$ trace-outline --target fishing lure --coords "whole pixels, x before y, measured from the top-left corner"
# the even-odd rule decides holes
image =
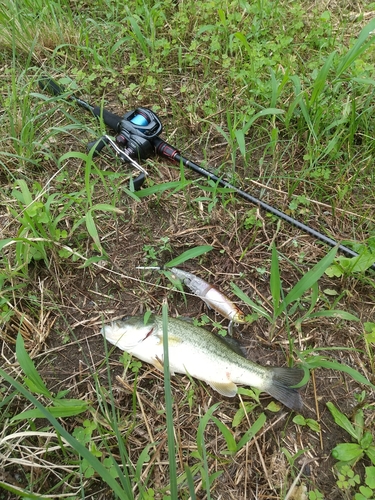
[[[202,299],[208,307],[213,309],[224,317],[230,320],[231,323],[246,323],[245,315],[237,306],[237,305],[228,298],[214,286],[192,273],[173,267],[168,269],[172,274],[190,289],[190,291]],[[152,267],[152,269],[162,270],[164,268],[156,267]],[[148,268],[142,267],[143,270]]]

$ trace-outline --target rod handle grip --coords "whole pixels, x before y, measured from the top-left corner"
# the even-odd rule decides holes
[[[38,84],[41,89],[42,90],[47,92],[55,96],[63,95],[65,93],[65,89],[54,80],[51,78],[47,76],[43,76],[38,82]]]
[[[94,106],[92,110],[93,114],[97,117],[103,116],[102,117],[104,122],[108,127],[117,132],[118,130],[118,126],[122,119],[123,118],[109,111],[98,106]]]

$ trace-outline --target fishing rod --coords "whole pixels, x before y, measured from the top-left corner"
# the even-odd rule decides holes
[[[112,148],[120,159],[131,164],[142,172],[133,182],[134,189],[139,190],[143,184],[148,174],[137,162],[135,158],[139,161],[146,159],[155,154],[166,158],[178,164],[182,164],[204,177],[213,181],[223,187],[233,190],[238,196],[283,220],[332,247],[336,247],[344,254],[349,257],[358,257],[358,253],[320,232],[281,211],[276,208],[244,191],[199,165],[181,155],[180,151],[159,137],[163,129],[160,119],[151,109],[139,107],[127,113],[122,117],[98,106],[93,106],[72,94],[67,93],[57,82],[48,77],[43,77],[39,82],[39,86],[44,90],[56,96],[65,95],[69,99],[90,112],[98,118],[102,117],[103,122],[117,134],[114,140],[106,135],[99,139],[88,144],[89,149],[95,147],[94,154],[98,154],[106,145]],[[375,270],[375,261],[370,269]]]

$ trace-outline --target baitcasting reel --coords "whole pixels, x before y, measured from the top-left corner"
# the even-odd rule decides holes
[[[160,120],[154,112],[146,108],[140,107],[132,111],[127,112],[117,124],[115,128],[117,134],[114,141],[106,134],[98,140],[89,143],[87,147],[90,150],[95,147],[94,155],[99,154],[105,145],[109,145],[122,160],[129,163],[136,168],[141,171],[141,175],[132,182],[137,183],[136,188],[144,181],[147,171],[140,165],[137,162],[148,158],[154,154],[155,149],[152,140],[161,133],[163,128]]]

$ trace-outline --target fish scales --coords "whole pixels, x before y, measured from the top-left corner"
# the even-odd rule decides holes
[[[168,322],[173,330],[169,347],[171,368],[177,373],[183,372],[184,370],[192,376],[197,378],[208,377],[205,381],[210,383],[209,374],[214,374],[216,380],[220,380],[224,383],[230,380],[233,382],[240,382],[249,385],[259,384],[264,374],[262,368],[234,352],[228,347],[224,345],[217,337],[206,330],[192,324],[187,326],[184,321],[169,318]],[[159,330],[162,335],[162,324],[159,317],[157,320]],[[181,349],[185,350],[183,360],[179,355]],[[251,382],[244,380],[245,377],[251,378]],[[251,373],[249,371],[250,364],[252,368]]]
[[[222,395],[232,397],[237,394],[237,384],[253,387],[266,392],[280,401],[289,408],[299,410],[302,406],[301,396],[297,390],[291,386],[296,385],[301,381],[304,375],[304,371],[298,368],[263,367],[243,357],[234,351],[219,338],[207,330],[182,320],[174,318],[168,318],[168,343],[170,370],[172,374],[178,373],[187,374],[207,383]],[[128,317],[104,326],[102,332],[108,341],[145,362],[152,364],[159,369],[163,371],[163,324],[161,316],[152,315],[145,326],[143,316]]]

